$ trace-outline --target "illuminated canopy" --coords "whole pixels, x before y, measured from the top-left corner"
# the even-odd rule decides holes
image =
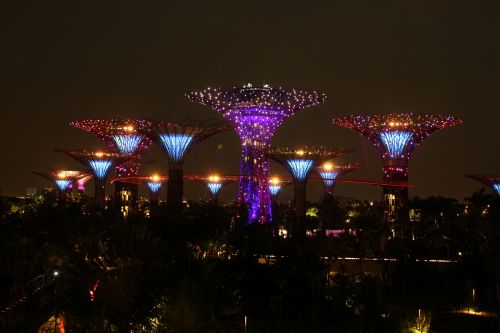
[[[181,160],[187,150],[193,139],[192,135],[182,134],[160,134],[160,138],[164,148],[172,160],[177,162]]]
[[[313,166],[314,162],[313,160],[307,160],[309,159],[304,160],[300,159],[292,159],[287,161],[288,165],[291,170],[294,177],[295,178],[299,180],[303,180],[306,179]]]
[[[104,179],[110,170],[110,169],[112,165],[112,161],[106,160],[89,160],[89,166],[91,167],[96,178],[100,179]]]
[[[147,182],[147,185],[151,191],[151,192],[155,193],[158,192],[162,184],[161,182]]]
[[[142,136],[136,135],[114,135],[113,138],[119,150],[122,154],[133,154],[137,149],[143,138]]]

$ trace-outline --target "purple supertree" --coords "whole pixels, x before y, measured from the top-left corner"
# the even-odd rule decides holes
[[[91,152],[83,150],[68,150],[56,149],[57,152],[63,153],[73,158],[86,166],[89,172],[93,174],[95,189],[95,200],[98,206],[105,207],[105,189],[106,179],[113,167],[126,161],[132,158],[137,158],[133,155],[123,155],[115,153],[98,151],[99,152]]]
[[[32,172],[54,183],[56,186],[58,193],[58,199],[60,203],[64,203],[66,198],[66,193],[72,188],[72,184],[81,180],[91,177],[89,173],[84,171],[68,170],[61,170],[57,171],[49,170],[45,172]]]
[[[155,121],[147,132],[150,138],[159,144],[168,157],[169,168],[167,192],[167,204],[171,211],[179,215],[182,211],[183,187],[183,164],[187,153],[193,145],[215,134],[231,129],[229,124],[216,121],[186,119],[182,121]]]
[[[500,196],[500,176],[496,175],[466,175],[464,176],[475,180],[491,188],[496,194]]]
[[[248,209],[248,223],[258,222],[263,223],[271,220],[271,198],[268,185],[269,167],[268,159],[265,153],[270,148],[270,142],[275,132],[284,120],[303,108],[311,107],[325,102],[326,96],[322,93],[297,90],[287,90],[280,88],[272,88],[267,85],[253,87],[250,83],[246,86],[227,89],[221,88],[208,88],[202,91],[189,92],[186,96],[190,100],[207,106],[218,112],[233,125],[240,138],[242,144],[241,173],[239,192],[239,203],[244,202]]]
[[[352,129],[365,137],[378,149],[383,161],[383,182],[388,185],[383,187],[382,201],[384,208],[384,218],[387,222],[392,223],[399,219],[406,220],[408,216],[407,212],[408,192],[408,165],[412,153],[422,142],[426,138],[436,131],[441,129],[460,124],[461,120],[451,115],[416,114],[410,113],[400,114],[364,115],[354,115],[333,119],[333,124]]]
[[[143,156],[152,143],[152,140],[143,132],[147,131],[152,124],[150,120],[130,119],[90,119],[70,122],[70,126],[90,132],[99,138],[110,148],[113,153],[124,155],[134,156],[134,159],[130,159],[123,163],[115,165],[115,172],[119,177],[133,176],[137,175],[140,165],[135,160]],[[138,192],[137,185],[119,182],[115,182],[115,203],[121,211],[135,210],[137,196]]]
[[[299,238],[303,236],[305,232],[305,225],[306,213],[305,209],[306,199],[306,186],[310,174],[315,167],[325,161],[333,158],[337,158],[351,151],[350,149],[340,149],[325,147],[303,147],[299,148],[293,147],[277,147],[266,152],[267,155],[287,169],[293,178],[294,182],[295,223],[295,233]]]

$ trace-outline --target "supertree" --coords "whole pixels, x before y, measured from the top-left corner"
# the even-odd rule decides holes
[[[240,138],[242,145],[241,167],[239,193],[239,202],[246,204],[248,211],[248,223],[271,221],[271,199],[268,185],[269,167],[268,159],[265,153],[269,148],[271,140],[275,132],[285,119],[291,116],[301,109],[314,106],[326,101],[326,95],[313,91],[287,90],[280,88],[273,88],[268,85],[255,86],[249,85],[227,89],[223,88],[208,88],[204,90],[190,92],[186,95],[189,100],[199,103],[215,110],[232,124]]]
[[[297,236],[302,237],[305,231],[305,219],[306,187],[308,178],[312,170],[318,165],[329,159],[337,158],[353,150],[347,149],[338,149],[327,147],[277,147],[265,152],[268,156],[287,169],[292,176],[294,181],[295,224],[295,232]]]
[[[132,158],[137,158],[133,155],[124,155],[115,153],[98,151],[99,152],[93,152],[82,150],[70,150],[56,149],[57,152],[63,153],[73,158],[86,166],[88,170],[93,175],[95,188],[95,201],[99,206],[104,207],[105,205],[105,192],[106,178],[111,171],[113,166],[120,164]]]
[[[271,176],[269,179],[269,191],[273,199],[277,197],[277,196],[281,190],[283,181],[277,176]]]
[[[364,115],[354,115],[333,119],[333,124],[352,129],[368,139],[378,150],[381,156],[383,164],[383,182],[388,185],[383,186],[382,201],[384,208],[384,220],[392,224],[399,220],[406,220],[408,216],[407,212],[408,192],[408,165],[412,153],[422,142],[426,138],[436,131],[441,129],[460,124],[461,120],[451,115],[416,114],[412,113],[402,113],[400,114]]]
[[[205,176],[190,176],[189,178],[197,181],[202,183],[206,185],[210,193],[210,198],[212,202],[217,202],[218,193],[223,186],[233,182],[233,181],[237,180],[238,176],[223,176],[216,174],[212,174]]]
[[[67,191],[71,189],[73,183],[91,177],[89,173],[84,171],[68,170],[60,170],[58,171],[52,170],[41,172],[32,172],[54,183],[58,191],[58,199],[61,203],[65,202],[66,196]]]
[[[363,164],[359,163],[333,163],[332,161],[328,161],[316,167],[316,171],[321,178],[323,182],[325,192],[325,196],[329,197],[333,197],[333,193],[335,182],[346,174],[356,170],[364,166]]]
[[[89,119],[70,122],[70,126],[90,132],[99,138],[110,148],[112,152],[123,155],[134,155],[136,160],[143,155],[152,143],[152,140],[144,133],[153,123],[148,120],[130,119]],[[119,182],[115,182],[115,204],[123,211],[135,210],[138,189],[136,184],[130,184]],[[115,170],[116,174],[121,177],[137,175],[140,164],[132,159],[130,159],[124,163],[116,165]]]
[[[500,176],[496,175],[474,175],[470,174],[464,176],[473,179],[491,188],[496,194],[500,196]]]
[[[193,145],[193,144],[201,141],[213,135],[231,129],[230,125],[215,121],[189,120],[181,121],[158,121],[153,123],[148,132],[149,137],[156,142],[162,147],[168,158],[169,169],[167,191],[167,204],[173,212],[179,214],[182,210],[183,186],[183,164],[186,154]]]
[[[336,180],[348,173],[356,170],[362,167],[364,164],[356,163],[340,163],[329,161],[328,161],[316,167],[316,171],[322,180],[323,182],[325,193],[322,202],[322,230],[332,227],[334,211],[334,200],[333,191]]]

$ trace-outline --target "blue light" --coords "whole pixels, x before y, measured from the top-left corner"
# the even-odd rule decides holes
[[[329,187],[333,186],[336,178],[338,176],[338,172],[332,171],[321,171],[320,174],[326,186]]]
[[[90,159],[89,164],[93,171],[97,179],[101,180],[105,178],[112,165],[112,162],[108,160],[91,160]]]
[[[130,154],[134,153],[140,143],[142,139],[142,137],[138,135],[114,135],[113,138],[117,146],[121,153],[126,154]]]
[[[190,144],[193,138],[192,136],[184,134],[163,134],[159,136],[163,145],[171,159],[177,162],[181,160],[183,156]]]
[[[269,189],[272,196],[276,196],[280,190],[281,189],[281,185],[269,185]]]
[[[159,182],[149,182],[148,181],[147,186],[150,188],[151,192],[155,193],[158,192],[162,184]]]
[[[216,195],[222,186],[222,184],[220,183],[207,183],[209,190],[212,194],[212,195]]]
[[[70,180],[58,179],[54,181],[55,182],[57,186],[61,191],[65,191],[71,183],[71,181]]]
[[[390,131],[388,132],[381,132],[380,137],[387,149],[389,154],[393,158],[400,157],[404,150],[407,144],[413,135],[413,132]]]
[[[313,165],[313,160],[292,159],[287,161],[287,162],[289,166],[292,171],[294,177],[298,180],[302,180],[306,179]]]
[[[494,184],[492,185],[494,190],[496,191],[499,196],[500,194],[500,183],[496,183],[498,184]]]

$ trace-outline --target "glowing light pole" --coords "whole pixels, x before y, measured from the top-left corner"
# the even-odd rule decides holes
[[[301,109],[314,106],[326,101],[326,96],[322,93],[297,90],[287,90],[280,88],[273,88],[268,85],[258,86],[248,85],[228,89],[222,88],[210,88],[200,91],[189,92],[186,96],[191,101],[199,103],[213,109],[220,114],[233,125],[240,138],[242,146],[241,165],[241,174],[239,190],[239,202],[245,204],[248,210],[248,223],[263,223],[271,221],[271,198],[268,185],[269,167],[268,159],[265,153],[270,148],[270,142],[275,132],[285,119],[291,116]]]
[[[451,115],[441,115],[402,113],[400,114],[387,114],[366,116],[360,115],[354,115],[333,119],[333,124],[352,129],[368,139],[378,150],[383,162],[383,181],[394,186],[383,186],[382,200],[385,220],[392,225],[394,230],[394,223],[408,220],[407,204],[408,200],[408,188],[404,186],[408,184],[408,165],[412,153],[422,142],[426,138],[438,130],[460,124],[461,120]]]

